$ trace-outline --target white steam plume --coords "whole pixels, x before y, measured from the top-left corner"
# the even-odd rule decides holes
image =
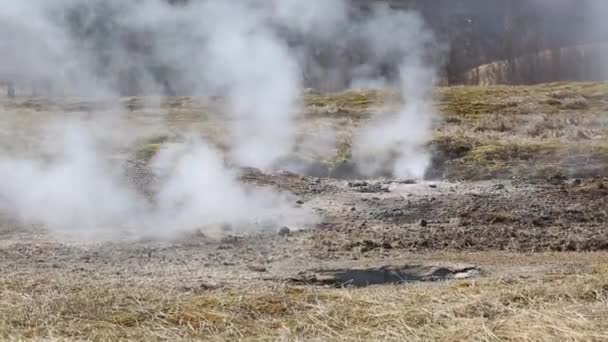
[[[426,45],[431,38],[418,17],[410,13],[376,10],[364,19],[354,16],[346,1],[235,1],[203,0],[176,7],[159,0],[128,2],[116,0],[34,0],[25,2],[6,2],[0,5],[0,41],[9,52],[0,56],[0,78],[31,85],[48,84],[51,96],[64,95],[91,97],[159,93],[197,95],[223,94],[232,144],[229,155],[237,165],[269,168],[294,150],[296,116],[300,111],[299,96],[302,90],[303,72],[313,66],[313,72],[332,88],[340,77],[370,79],[378,75],[360,71],[377,69],[381,65],[398,66],[401,89],[408,101],[403,111],[376,121],[362,131],[354,146],[355,161],[367,174],[374,175],[389,156],[397,155],[391,173],[420,176],[429,160],[424,146],[430,135],[430,90],[432,73],[423,60]],[[171,146],[161,152],[154,163],[161,181],[152,199],[143,198],[106,157],[109,152],[126,147],[136,135],[127,130],[120,108],[114,112],[85,123],[58,122],[64,128],[52,130],[32,152],[49,158],[4,156],[0,162],[0,189],[1,209],[27,223],[41,223],[53,231],[79,236],[124,236],[170,235],[214,226],[230,225],[237,229],[283,224],[298,226],[314,223],[312,215],[292,206],[292,199],[268,190],[252,189],[241,184],[219,155],[204,142],[195,138],[180,147]],[[350,45],[362,47],[357,70],[351,70],[343,58]],[[326,55],[328,61],[317,64],[319,55]],[[48,145],[44,142],[58,138],[61,143]],[[311,149],[321,155],[316,143]],[[294,43],[293,36],[305,43]]]
[[[101,150],[96,145],[91,133],[78,123],[63,122],[52,126],[44,134],[51,139],[45,139],[45,150],[36,152],[44,152],[50,160],[3,157],[0,161],[0,197],[3,201],[2,209],[23,222],[44,225],[56,233],[87,238],[103,235],[107,237],[118,231],[123,231],[138,224],[137,219],[145,208],[144,202],[128,185],[116,169],[111,167],[97,152]]]
[[[250,13],[258,13],[245,5],[243,8],[222,2],[216,13],[221,20],[212,21],[213,31],[209,40],[210,62],[209,69],[215,71],[210,79],[221,81],[220,86],[226,90],[229,100],[229,110],[232,115],[233,124],[232,129],[234,147],[232,151],[233,157],[238,164],[264,168],[269,168],[280,158],[292,152],[295,132],[293,118],[299,111],[297,101],[301,89],[298,66],[287,47],[267,25],[262,18],[252,18]]]
[[[283,26],[307,38],[308,45],[299,46],[301,62],[306,65],[313,78],[320,74],[327,85],[320,87],[331,89],[336,81],[349,79],[351,88],[383,87],[392,86],[398,90],[405,103],[399,111],[377,117],[359,131],[353,142],[353,160],[362,174],[368,176],[388,175],[393,176],[422,178],[430,163],[430,153],[427,146],[432,136],[432,126],[434,111],[431,90],[435,83],[435,67],[432,57],[440,51],[433,34],[426,26],[422,17],[414,12],[392,9],[387,5],[373,5],[368,13],[359,13],[348,6],[346,1],[324,1],[306,2],[311,6],[304,11],[302,2],[292,1],[279,1],[276,8]],[[325,51],[335,51],[326,55],[328,67],[315,64],[314,59],[317,46],[325,47]],[[291,14],[302,13],[302,16],[290,17],[281,11]]]
[[[134,70],[140,82],[139,91],[154,92],[166,85],[157,78],[156,70],[145,66],[170,65],[170,71],[181,77],[177,85],[194,94],[221,92],[227,99],[227,110],[232,122],[233,157],[239,164],[267,167],[292,150],[294,137],[292,118],[298,112],[297,103],[300,87],[298,67],[285,42],[280,40],[270,25],[269,15],[253,2],[242,1],[229,5],[222,1],[205,1],[182,8],[171,7],[158,0],[141,1],[135,5],[117,1],[93,1],[61,0],[50,3],[37,0],[19,5],[3,4],[6,21],[19,40],[8,40],[12,54],[0,56],[2,77],[29,83],[48,80],[64,94],[89,97],[98,95],[98,87],[106,94],[119,95],[124,84],[130,87],[131,76],[124,68]],[[154,235],[171,236],[175,233],[227,224],[239,229],[266,226],[289,225],[298,227],[315,222],[312,215],[293,206],[294,200],[269,190],[252,189],[238,182],[236,174],[225,167],[221,158],[202,141],[188,142],[183,151],[163,150],[155,164],[161,176],[160,187],[151,202],[139,195],[105,157],[108,153],[95,129],[112,127],[106,114],[103,124],[94,125],[99,120],[71,125],[63,121],[49,134],[42,134],[42,140],[29,154],[38,154],[32,158],[4,157],[0,163],[2,210],[26,223],[43,224],[53,231],[81,237],[123,235],[145,236]],[[112,147],[121,147],[129,138],[129,132],[122,137],[115,134],[101,134],[104,139],[111,138]],[[63,138],[58,146],[44,144],[55,137]],[[123,124],[121,117],[115,117],[117,125]]]
[[[398,177],[406,177],[423,178],[430,163],[430,152],[427,145],[432,137],[432,125],[434,113],[432,98],[432,89],[435,83],[435,72],[432,65],[424,60],[428,57],[428,46],[434,42],[433,34],[426,28],[423,20],[419,15],[409,12],[390,11],[385,7],[377,7],[374,14],[362,27],[361,35],[371,42],[371,51],[376,58],[371,61],[391,61],[398,66],[398,89],[405,102],[401,109],[394,113],[386,113],[375,119],[358,133],[353,143],[353,158],[362,173],[369,176],[387,174]],[[390,32],[401,32],[397,35]]]
[[[154,164],[157,169],[162,170],[159,176],[164,180],[158,193],[158,210],[162,214],[159,220],[169,220],[166,224],[171,225],[178,231],[190,231],[199,227],[217,227],[229,225],[233,230],[242,230],[254,227],[273,227],[278,221],[282,224],[298,228],[311,222],[311,216],[306,212],[299,210],[292,205],[296,201],[286,195],[277,194],[269,190],[243,186],[237,180],[239,174],[226,168],[219,154],[203,142],[194,140],[185,146],[169,146],[158,155]]]
[[[80,94],[99,96],[108,96],[108,90],[101,80],[94,76],[91,71],[88,59],[84,56],[86,52],[74,48],[72,39],[63,29],[47,18],[48,3],[40,0],[24,1],[4,1],[0,6],[0,46],[2,53],[0,68],[0,81],[11,81],[22,87],[31,89],[44,85],[48,87],[52,86],[58,95],[78,89]],[[59,0],[58,6],[63,6]]]
[[[139,11],[135,18],[129,18],[124,24],[128,26],[146,27],[154,44],[153,53],[158,61],[171,66],[178,75],[183,75],[183,81],[196,93],[218,93],[226,99],[226,110],[231,124],[232,158],[240,165],[269,168],[278,160],[291,152],[293,148],[294,126],[294,117],[300,110],[298,102],[301,87],[299,67],[287,45],[273,28],[269,10],[255,1],[201,1],[182,8],[176,8],[158,2]]]

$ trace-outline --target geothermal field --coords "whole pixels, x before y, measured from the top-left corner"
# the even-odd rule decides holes
[[[176,4],[148,0],[126,4],[120,1],[37,1],[0,5],[0,340],[111,340],[462,341],[608,341],[608,83],[563,81],[528,85],[446,85],[440,66],[450,47],[416,11],[375,5],[363,15],[345,1],[195,1]],[[356,45],[358,56],[341,54]]]

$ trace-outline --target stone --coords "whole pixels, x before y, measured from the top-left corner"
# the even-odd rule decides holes
[[[254,265],[249,265],[247,266],[249,270],[256,272],[261,272],[259,273],[267,272],[267,268],[265,266],[261,265],[253,264]]]

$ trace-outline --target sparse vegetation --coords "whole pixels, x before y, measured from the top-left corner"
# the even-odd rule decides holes
[[[608,267],[604,232],[606,183],[608,156],[608,85],[595,83],[558,83],[534,86],[444,87],[437,89],[438,124],[429,147],[435,157],[428,177],[455,180],[490,180],[518,178],[542,178],[550,185],[519,189],[509,183],[495,183],[460,194],[427,192],[396,198],[373,193],[356,196],[339,181],[328,184],[291,175],[280,176],[255,173],[244,177],[245,181],[292,191],[299,196],[298,206],[315,197],[338,193],[324,208],[330,218],[318,230],[268,237],[197,245],[195,238],[165,256],[163,248],[134,250],[129,245],[101,258],[94,250],[22,240],[8,231],[0,286],[0,338],[8,340],[118,340],[346,340],[566,340],[583,341],[608,339]],[[418,262],[450,261],[476,264],[485,272],[478,278],[438,283],[335,288],[290,282],[295,268],[316,260],[344,260],[364,264],[403,259]],[[322,123],[337,131],[336,155],[317,160],[330,170],[349,167],[353,131],[386,107],[398,108],[399,99],[389,91],[353,91],[336,94],[305,94],[305,118],[300,124],[303,140]],[[125,100],[131,118],[161,115],[171,129],[197,131],[222,146],[228,146],[223,129],[226,122],[210,102],[191,98],[175,98],[162,102],[160,109],[147,106],[148,100],[133,98]],[[23,114],[21,124],[29,127],[44,115],[94,105],[80,102],[47,105],[40,101],[12,102]],[[148,162],[171,137],[159,133],[141,141],[127,156]],[[245,267],[258,260],[268,260],[270,267]],[[421,183],[417,191],[435,191]],[[582,178],[564,186],[567,177]],[[307,154],[301,158],[313,162],[315,157]],[[295,256],[293,263],[279,264]]]
[[[442,87],[437,89],[438,109],[442,114],[443,123],[439,125],[431,145],[436,154],[435,163],[439,170],[430,173],[456,179],[477,179],[502,178],[511,176],[542,177],[548,169],[570,175],[605,175],[601,166],[608,162],[607,146],[604,139],[608,133],[608,122],[605,117],[608,112],[608,83],[567,83],[563,82],[531,86],[503,86],[481,87],[472,86]],[[314,114],[313,120],[334,120],[336,128],[343,136],[336,162],[342,163],[350,157],[349,134],[373,113],[387,109],[386,104],[393,108],[398,108],[398,98],[389,92],[382,93],[377,91],[361,92],[352,91],[333,95],[311,95],[307,96],[308,112]],[[338,121],[336,114],[343,119]]]
[[[2,296],[0,335],[3,339],[24,338],[28,339],[147,340],[231,339],[246,340],[345,340],[465,340],[469,339],[519,341],[567,339],[574,341],[603,340],[608,338],[608,265],[603,255],[555,255],[513,256],[515,262],[527,265],[562,262],[562,268],[539,276],[507,272],[503,277],[424,285],[377,286],[355,289],[334,289],[283,284],[249,285],[210,289],[201,284],[193,287],[182,286],[177,282],[150,282],[146,279],[130,278],[99,279],[69,275],[18,275],[0,280]],[[487,255],[485,263],[502,268],[508,255]],[[474,255],[463,259],[483,259],[485,255]],[[571,260],[578,260],[585,265],[581,268]]]
[[[605,175],[602,167],[608,158],[605,152],[608,148],[605,137],[608,133],[608,83],[573,83],[561,82],[532,86],[501,86],[481,87],[473,86],[439,87],[437,91],[437,108],[441,122],[430,145],[436,154],[434,175],[457,179],[485,179],[495,177],[522,176],[537,177],[547,168],[570,175],[585,174]],[[301,124],[303,131],[314,131],[315,122],[323,122],[337,131],[338,143],[335,156],[319,160],[331,167],[349,161],[351,154],[350,147],[353,131],[365,121],[382,111],[398,109],[400,101],[396,93],[390,91],[370,90],[366,91],[348,91],[336,94],[321,94],[310,92],[304,95],[306,119]],[[220,112],[213,111],[217,106],[212,102],[186,97],[176,97],[162,101],[163,111],[168,111],[165,121],[172,129],[184,131],[199,131],[211,138],[221,147],[229,146]],[[75,109],[102,108],[100,103],[84,103],[80,101],[62,103],[27,100],[10,104],[22,111],[33,112],[56,110],[71,112]],[[136,148],[134,158],[149,161],[167,139],[157,140],[155,135]],[[124,100],[125,105],[133,110],[131,117],[146,113],[146,103],[157,103],[149,99],[129,98]],[[307,160],[316,156],[301,156]]]

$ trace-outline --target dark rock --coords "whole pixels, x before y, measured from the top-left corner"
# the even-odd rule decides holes
[[[584,140],[588,140],[592,139],[588,134],[584,132],[579,130],[577,134],[577,138]]]
[[[579,98],[577,99],[573,99],[565,101],[562,106],[564,109],[577,110],[581,110],[588,109],[589,107],[589,103],[583,98]]]
[[[426,227],[428,226],[428,222],[427,221],[423,219],[424,220],[421,220],[419,224],[420,224],[421,227]]]
[[[261,265],[247,265],[248,269],[255,272],[261,272],[259,273],[267,272],[267,268],[265,266]]]
[[[569,180],[566,183],[571,186],[577,186],[582,184],[582,179],[578,178],[573,179]]]
[[[383,183],[354,182],[350,182],[349,185],[354,191],[362,193],[373,193],[386,192],[390,192],[388,186],[381,184]]]
[[[313,177],[325,178],[329,176],[329,167],[326,165],[320,162],[314,161],[316,162],[311,162],[306,165],[305,166],[303,172],[305,175]]]
[[[291,230],[287,227],[281,227],[278,233],[281,236],[285,237],[290,235],[291,234]]]
[[[350,162],[344,162],[332,168],[329,172],[329,177],[339,179],[352,179],[363,178],[358,168],[354,163]]]

